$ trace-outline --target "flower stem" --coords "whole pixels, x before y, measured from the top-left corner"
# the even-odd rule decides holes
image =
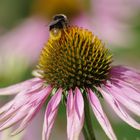
[[[96,140],[93,128],[92,123],[90,111],[90,107],[87,97],[86,93],[87,94],[86,92],[83,92],[85,107],[84,105],[85,117],[85,123],[83,129],[83,134],[85,138],[85,140]]]

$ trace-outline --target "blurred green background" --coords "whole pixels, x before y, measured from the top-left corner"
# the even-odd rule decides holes
[[[73,24],[77,24],[80,26],[87,28],[93,32],[98,35],[99,33],[99,37],[113,53],[114,59],[114,64],[120,64],[130,66],[135,68],[140,69],[140,4],[139,0],[130,1],[132,0],[126,0],[122,2],[121,0],[116,1],[106,0],[66,0],[23,0],[0,0],[0,87],[7,86],[32,77],[31,73],[37,63],[37,59],[39,55],[39,51],[41,48],[40,42],[36,42],[39,36],[46,36],[46,40],[47,42],[48,31],[46,26],[49,22],[54,14],[63,13],[67,15],[72,25]],[[104,107],[112,123],[115,132],[118,137],[118,140],[140,140],[140,131],[134,129],[130,127],[115,116],[112,110],[108,110],[106,104],[102,101],[105,107]],[[66,117],[65,108],[63,104],[60,107],[56,123],[51,138],[53,140],[61,139],[66,139]],[[93,115],[93,123],[95,130],[96,135],[98,140],[108,140],[108,139]],[[30,31],[31,24],[38,23],[41,18],[41,24],[44,29],[43,29],[46,34],[41,33],[34,37],[34,32]],[[32,19],[31,20],[28,32],[26,31],[24,37],[24,25],[28,30],[28,20]],[[27,47],[23,42],[23,46],[19,45],[19,41],[22,45],[22,40],[24,41],[25,38],[30,39],[27,42]],[[8,97],[1,97],[0,104],[8,100]],[[27,56],[28,48],[32,51]],[[36,54],[36,58],[28,60],[34,56]],[[39,26],[35,26],[35,29],[41,27]],[[39,44],[38,46],[34,47],[34,44]],[[44,44],[44,38],[41,43]],[[39,122],[39,125],[42,125],[42,122]],[[16,51],[21,49],[19,48],[22,47],[21,51]],[[22,139],[21,137],[16,139]],[[28,138],[23,140],[29,140]],[[37,29],[40,31],[41,29]],[[138,117],[138,121],[140,120]]]

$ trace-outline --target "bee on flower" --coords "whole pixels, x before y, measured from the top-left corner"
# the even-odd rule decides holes
[[[11,135],[15,135],[24,130],[32,119],[35,117],[49,96],[51,97],[47,105],[44,118],[44,122],[42,136],[42,140],[49,140],[50,134],[56,118],[60,102],[65,98],[67,121],[67,136],[68,140],[78,140],[82,128],[85,138],[85,139],[92,140],[96,139],[94,135],[93,128],[91,124],[91,117],[89,112],[89,108],[91,105],[92,110],[101,126],[110,140],[118,140],[105,113],[98,98],[103,98],[121,119],[131,126],[137,129],[140,129],[140,125],[130,114],[126,109],[138,116],[140,116],[140,91],[138,87],[140,86],[140,73],[133,69],[123,66],[112,66],[112,54],[98,38],[98,37],[88,30],[76,25],[69,25],[67,17],[63,14],[59,14],[54,16],[52,21],[49,26],[50,30],[50,36],[41,52],[39,60],[36,68],[33,72],[34,78],[28,80],[5,88],[0,88],[0,95],[16,95],[15,98],[2,107],[0,109],[0,131],[12,126],[19,122],[20,124],[17,128]]]

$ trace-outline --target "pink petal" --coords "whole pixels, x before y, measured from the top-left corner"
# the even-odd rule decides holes
[[[37,78],[32,78],[34,79],[27,80],[23,82],[17,84],[4,88],[0,88],[0,95],[11,95],[16,94],[22,90],[25,90],[31,86],[32,86],[37,83],[41,81],[41,80]]]
[[[121,88],[123,90],[123,94],[131,99],[135,101],[140,102],[140,92],[136,87],[131,84],[128,83],[121,80],[118,80],[118,83],[117,83]]]
[[[51,85],[47,85],[49,86],[42,88],[44,89],[39,89],[39,91],[34,90],[36,91],[32,92],[29,91],[29,93],[27,95],[28,98],[32,100],[29,100],[29,103],[33,106],[37,106],[41,103],[42,105],[44,103],[51,92],[53,88]],[[33,94],[30,94],[31,93]]]
[[[62,93],[62,89],[60,87],[59,89],[51,99],[48,104],[45,112],[44,124],[43,126],[42,139],[45,140],[49,140],[50,135],[55,119],[57,114],[58,108],[58,106],[61,100]]]
[[[140,82],[140,72],[138,72],[134,69],[121,66],[115,66],[117,67],[113,67],[111,71],[111,75],[115,78],[121,79],[125,81],[130,82],[134,84],[138,84],[139,86]]]
[[[19,133],[24,129],[26,128],[28,124],[32,119],[34,116],[35,118],[35,116],[41,108],[44,103],[52,90],[52,88],[53,87],[49,86],[45,88],[39,92],[37,93],[40,95],[36,96],[38,100],[34,100],[33,96],[32,98],[31,96],[32,100],[28,103],[30,105],[29,110],[27,113],[26,117],[23,119],[19,127],[14,132],[13,131],[11,135],[15,135]],[[35,103],[36,102],[38,103]]]
[[[84,120],[84,103],[82,95],[79,89],[77,87],[75,90],[75,94],[73,99],[73,94],[71,89],[69,92],[67,103],[67,130],[68,140],[76,140],[78,139],[83,126]]]
[[[48,94],[46,93],[49,92],[50,92],[51,88],[48,87],[44,89],[44,91],[37,88],[41,88],[39,87],[41,86],[43,85],[39,83],[39,86],[38,87],[38,82],[37,84],[30,88],[30,90],[24,90],[24,91],[19,93],[13,100],[3,107],[1,108],[1,112],[0,121],[5,121],[3,120],[9,117],[14,113],[18,111],[22,106],[30,102],[31,105],[31,102],[36,102],[32,99],[34,99],[33,97],[34,93],[35,95],[38,100],[42,98],[41,97],[43,94],[45,90],[45,95],[43,97]],[[39,92],[37,93],[41,95],[39,96],[37,96],[36,92]],[[45,97],[44,99],[46,99]],[[28,97],[29,96],[31,97]]]
[[[12,115],[19,111],[20,109],[19,105],[17,108],[12,107],[6,112],[0,116],[0,122],[4,121],[8,118],[12,116],[10,115]]]
[[[68,116],[72,115],[73,110],[73,106],[74,100],[72,89],[70,89],[68,93],[67,102],[67,111],[68,115],[67,113]]]
[[[29,121],[31,120],[35,113],[36,109],[37,108],[32,108],[34,109],[29,110],[28,114],[26,116],[22,121],[20,125],[15,131],[11,133],[12,136],[16,135],[22,131],[27,127]]]
[[[139,116],[140,116],[140,104],[139,104],[131,99],[123,93],[128,92],[127,94],[133,94],[131,92],[125,91],[125,89],[121,85],[118,87],[112,84],[109,85],[111,86],[106,88],[110,91],[110,94],[111,92],[113,96],[122,104],[128,109],[134,113],[135,114]],[[139,96],[140,98],[140,95]]]
[[[14,101],[13,100],[7,103],[7,104],[0,108],[0,115],[7,111],[12,105]]]
[[[0,131],[9,127],[20,121],[21,121],[21,123],[19,127],[13,134],[17,133],[21,131],[26,127],[28,123],[37,113],[40,109],[51,92],[52,90],[52,86],[50,85],[46,87],[37,87],[39,86],[37,82],[31,89],[21,92],[17,95],[16,96],[11,102],[3,107],[1,111],[0,122],[1,123],[0,127]]]
[[[11,126],[19,121],[26,116],[26,115],[29,110],[29,109],[28,105],[27,105],[23,107],[18,111],[17,110],[16,114],[11,115],[7,121],[6,121],[1,125],[0,126],[0,131],[1,131]]]
[[[72,91],[72,90],[73,89],[69,90],[67,100],[67,130],[68,140],[70,140],[72,129],[71,129],[73,125],[74,115],[74,99]]]
[[[99,88],[99,90],[102,94],[104,98],[109,104],[113,109],[115,112],[120,118],[131,126],[137,129],[140,129],[140,124],[133,119],[125,110],[120,104],[117,100],[118,99],[114,99],[116,98],[110,94]]]
[[[107,117],[106,116],[106,115],[103,110],[99,100],[96,96],[95,93],[94,94],[90,88],[88,91],[87,89],[88,93],[88,97],[93,111],[98,121],[102,127],[109,138],[111,140],[117,140],[117,139],[113,131],[110,123]]]

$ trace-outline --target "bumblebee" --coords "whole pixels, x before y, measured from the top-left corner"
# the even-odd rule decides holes
[[[53,17],[53,21],[49,24],[49,29],[50,31],[55,28],[56,29],[64,29],[62,28],[67,27],[68,23],[68,21],[67,17],[63,14],[58,14]]]
[[[50,36],[52,39],[56,40],[60,38],[61,37],[61,33],[62,29],[67,27],[68,25],[68,21],[67,17],[63,14],[59,14],[55,15],[52,19],[53,19],[51,23],[49,24]]]

